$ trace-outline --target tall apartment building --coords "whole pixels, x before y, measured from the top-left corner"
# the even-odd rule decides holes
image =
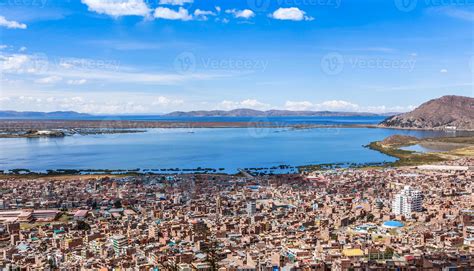
[[[414,212],[418,212],[422,211],[422,195],[421,191],[413,189],[409,186],[405,186],[403,190],[400,193],[396,194],[392,203],[392,212],[397,215],[402,214],[408,216]]]
[[[114,250],[117,255],[119,255],[123,254],[123,250],[128,244],[128,240],[125,236],[121,235],[116,235],[111,237],[111,241],[113,245]]]
[[[247,212],[247,214],[251,216],[255,215],[256,213],[256,202],[255,200],[251,200],[247,202],[247,208],[246,206]]]

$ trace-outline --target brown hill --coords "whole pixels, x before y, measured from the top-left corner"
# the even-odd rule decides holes
[[[380,125],[382,127],[405,128],[422,129],[446,129],[469,130],[474,130],[474,98],[459,96],[444,96],[440,98],[431,100],[423,104],[414,110],[410,112],[390,117],[383,121]]]
[[[418,140],[418,138],[416,137],[404,135],[393,135],[386,138],[383,141],[379,142],[384,145],[396,145],[394,146],[400,145],[404,145],[410,142],[414,142]]]

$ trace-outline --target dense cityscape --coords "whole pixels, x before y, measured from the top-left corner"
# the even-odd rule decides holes
[[[241,271],[272,270],[468,270],[474,268],[474,198],[473,169],[474,159],[467,158],[435,165],[415,167],[359,169],[339,169],[268,176],[184,174],[180,175],[106,176],[11,177],[4,175],[0,182],[1,259],[0,266],[6,270],[203,270]]]
[[[474,0],[65,0],[0,0],[0,271],[416,271],[474,271]]]

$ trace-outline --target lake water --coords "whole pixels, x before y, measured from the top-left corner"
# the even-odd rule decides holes
[[[434,152],[443,152],[443,150],[430,148],[417,144],[415,145],[405,146],[400,148],[400,149],[405,150],[417,152],[421,153]]]
[[[231,128],[155,129],[150,129],[143,133],[88,135],[77,135],[60,138],[18,138],[0,139],[0,169],[7,170],[23,168],[39,171],[50,169],[149,169],[176,168],[184,169],[205,168],[225,168],[219,172],[234,173],[240,168],[272,167],[282,165],[296,166],[329,163],[373,163],[395,161],[393,158],[363,147],[370,142],[395,134],[402,134],[420,137],[439,136],[439,132],[365,128],[340,128],[292,129],[284,128]],[[365,122],[359,119],[352,122]]]

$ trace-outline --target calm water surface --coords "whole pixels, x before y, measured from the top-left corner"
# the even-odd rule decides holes
[[[416,144],[417,145],[406,146],[399,148],[403,150],[413,151],[421,153],[432,152],[443,152],[443,150],[438,149],[430,148]]]
[[[379,140],[393,134],[403,134],[421,137],[430,137],[440,135],[439,132],[360,128],[327,128],[298,130],[285,128],[260,129],[256,128],[233,128],[219,129],[202,128],[198,129],[150,129],[144,133],[89,135],[77,135],[60,138],[22,138],[0,139],[0,169],[5,170],[23,168],[39,171],[50,169],[151,169],[171,168],[190,169],[199,167],[206,168],[225,168],[224,172],[235,173],[238,168],[272,167],[282,165],[295,166],[326,163],[362,163],[394,161],[393,158],[362,147],[372,141]]]

